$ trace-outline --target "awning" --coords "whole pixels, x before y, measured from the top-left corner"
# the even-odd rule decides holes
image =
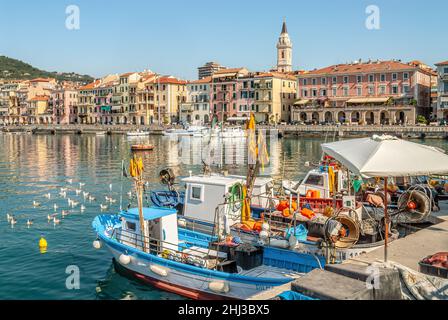
[[[227,121],[245,121],[249,120],[249,117],[230,117],[225,120]]]
[[[352,98],[346,101],[348,103],[362,104],[363,103],[384,103],[388,102],[390,98],[388,97],[383,97],[379,98]]]
[[[403,140],[390,136],[374,136],[370,138],[365,138],[339,141],[330,143],[322,144],[323,151],[337,160],[351,171],[364,177],[391,177],[414,176],[437,174],[444,174],[448,173],[448,155],[433,147],[428,146]]]
[[[111,106],[102,106],[101,109],[103,111],[110,111],[111,110]]]
[[[121,106],[112,106],[112,110],[114,111],[118,111],[116,110],[120,111],[121,110]]]
[[[305,105],[309,103],[311,101],[307,99],[303,99],[305,100],[299,100],[295,101],[293,105]]]

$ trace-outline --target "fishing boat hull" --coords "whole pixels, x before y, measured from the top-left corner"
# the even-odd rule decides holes
[[[133,248],[111,241],[106,238],[100,238],[110,252],[121,270],[141,281],[167,291],[192,299],[246,299],[273,287],[288,283],[294,279],[281,279],[269,281],[258,281],[256,277],[233,276],[227,273],[195,267],[196,266],[185,265],[155,256],[150,255]],[[218,284],[223,283],[229,288],[229,292],[214,292],[210,287],[212,283]],[[130,264],[124,265],[119,262],[121,254],[126,254],[131,256]],[[150,270],[157,270],[157,266],[162,270],[167,271],[165,275]]]
[[[117,261],[114,257],[113,261],[114,267],[119,274],[128,278],[134,279],[146,285],[152,286],[164,291],[170,292],[190,299],[197,300],[233,300],[232,298],[214,294],[207,293],[187,287],[176,285],[165,281],[159,280],[137,272],[131,270],[126,268],[117,262]]]
[[[154,146],[150,145],[132,145],[131,148],[132,151],[149,151],[154,149]]]
[[[284,251],[274,250],[268,248],[264,249],[261,263],[246,270],[241,269],[233,271],[222,271],[218,268],[208,266],[208,262],[204,265],[198,259],[186,264],[183,255],[164,256],[164,252],[157,254],[143,251],[140,243],[129,240],[122,243],[121,216],[112,215],[100,215],[95,218],[92,225],[96,232],[98,239],[95,243],[96,248],[104,247],[108,249],[118,265],[119,269],[125,269],[126,273],[145,283],[153,285],[161,289],[194,299],[247,299],[268,289],[285,284],[316,268],[322,267],[325,262],[323,258],[302,254],[296,254],[286,260],[282,257],[289,254]],[[202,244],[202,248],[207,248],[207,244],[216,239],[206,234],[179,228],[179,248],[181,243]]]

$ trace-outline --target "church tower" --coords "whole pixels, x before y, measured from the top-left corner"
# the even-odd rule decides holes
[[[285,20],[284,19],[281,34],[278,41],[277,46],[277,71],[282,72],[288,72],[292,71],[292,44],[288,34]]]

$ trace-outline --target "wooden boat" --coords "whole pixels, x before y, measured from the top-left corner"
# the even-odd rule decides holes
[[[135,144],[137,145],[132,145],[131,148],[132,151],[147,151],[155,149],[153,145],[147,145],[139,144]]]

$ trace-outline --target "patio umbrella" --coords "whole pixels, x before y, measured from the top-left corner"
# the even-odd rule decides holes
[[[388,230],[389,217],[387,210],[387,177],[394,177],[415,176],[435,174],[444,174],[448,173],[448,156],[440,150],[440,149],[399,139],[395,137],[386,135],[380,136],[375,135],[369,138],[346,140],[323,144],[322,145],[323,152],[333,157],[354,173],[366,178],[373,177],[380,177],[384,178],[385,206],[385,261],[387,261],[387,252]]]

